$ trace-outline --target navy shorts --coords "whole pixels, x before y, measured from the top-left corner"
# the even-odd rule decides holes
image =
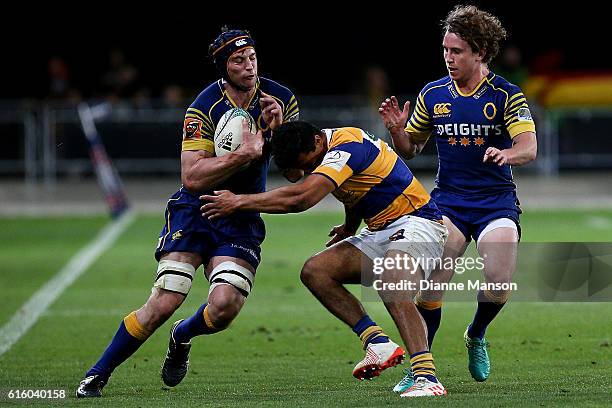
[[[158,245],[155,252],[155,257],[158,261],[162,255],[172,252],[191,252],[201,254],[204,266],[214,256],[226,256],[235,257],[245,260],[255,268],[259,265],[261,251],[260,246],[265,237],[265,225],[258,213],[235,213],[230,216],[210,221],[200,213],[200,208],[202,204],[198,197],[182,188],[168,200],[165,215],[165,224],[160,234]]]
[[[431,196],[444,216],[448,217],[459,230],[460,230],[469,242],[472,238],[476,240],[489,223],[496,219],[503,218],[507,218],[513,221],[516,225],[520,237],[521,230],[519,216],[522,212],[519,206],[519,202],[515,191],[506,191],[498,193],[483,195],[463,195],[440,190],[436,188],[432,191]]]

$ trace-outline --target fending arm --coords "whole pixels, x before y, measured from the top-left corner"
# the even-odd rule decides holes
[[[335,184],[326,177],[318,174],[314,174],[307,177],[302,183],[283,187],[265,192],[256,194],[236,195],[228,191],[218,191],[213,195],[204,195],[199,198],[207,202],[201,208],[204,215],[211,219],[226,216],[237,211],[254,211],[268,213],[293,213],[302,212],[315,205],[336,188]]]

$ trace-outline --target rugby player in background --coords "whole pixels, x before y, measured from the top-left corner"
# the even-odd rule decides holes
[[[400,364],[404,358],[404,350],[390,339],[368,315],[359,300],[345,288],[344,284],[374,285],[395,323],[410,354],[410,363],[416,379],[414,386],[402,393],[402,397],[445,395],[446,391],[436,376],[433,357],[428,348],[426,327],[413,301],[415,290],[396,289],[390,285],[417,281],[428,277],[433,265],[422,259],[440,259],[447,234],[440,213],[427,192],[405,164],[387,144],[369,133],[357,128],[318,129],[305,121],[282,124],[275,132],[271,145],[276,164],[281,169],[298,169],[311,174],[301,183],[257,194],[236,195],[228,191],[215,191],[215,195],[202,195],[202,210],[209,219],[222,220],[236,211],[259,211],[269,213],[303,212],[331,193],[345,205],[345,223],[332,229],[327,249],[311,257],[301,271],[301,280],[328,310],[351,328],[360,339],[366,354],[353,370],[353,375],[360,380],[373,378],[387,368]],[[420,265],[396,265],[383,270],[376,287],[372,265],[405,256],[420,261]],[[368,226],[355,236],[362,219]]]
[[[396,150],[403,158],[410,159],[420,152],[430,136],[434,135],[438,150],[439,168],[435,187],[431,195],[441,211],[449,231],[444,257],[459,257],[464,253],[471,239],[475,240],[479,254],[484,258],[484,275],[487,283],[510,283],[515,267],[517,247],[520,236],[519,205],[510,167],[527,164],[536,158],[537,148],[535,126],[525,97],[519,88],[493,73],[487,66],[499,51],[499,44],[507,35],[497,17],[474,6],[456,6],[443,21],[443,57],[449,75],[426,85],[418,96],[415,108],[408,122],[409,102],[400,110],[397,99],[392,96],[382,103],[379,112],[385,125],[390,132]],[[468,353],[468,368],[475,381],[485,381],[490,375],[490,364],[485,337],[486,329],[508,300],[509,291],[484,291],[477,293],[478,306],[472,322],[467,327],[464,337]],[[416,303],[427,324],[430,348],[441,320],[442,293],[434,291],[423,291],[417,295]],[[430,278],[437,282],[447,282],[452,278],[453,270],[435,270]],[[401,393],[410,387],[413,381],[411,372],[407,372],[405,377],[393,390]]]
[[[299,115],[298,103],[291,91],[275,82],[258,76],[258,68],[253,39],[247,31],[224,29],[209,47],[209,52],[222,78],[205,88],[187,110],[184,122],[181,161],[182,188],[169,199],[165,214],[165,225],[161,232],[155,256],[159,262],[151,296],[142,307],[124,318],[111,342],[97,363],[88,370],[76,391],[77,397],[99,397],[113,370],[134,353],[152,333],[168,319],[182,303],[190,290],[196,270],[202,264],[206,278],[211,282],[208,298],[190,318],[177,321],[172,328],[166,357],[162,367],[161,377],[167,386],[176,386],[184,377],[188,368],[191,338],[223,331],[239,313],[254,284],[255,272],[260,260],[260,246],[265,234],[263,221],[257,212],[242,213],[216,221],[209,221],[200,215],[199,195],[217,189],[226,189],[239,193],[256,193],[265,191],[265,182],[270,160],[269,154],[262,151],[264,139],[270,139],[272,131],[286,121],[297,119]],[[244,109],[254,118],[260,132],[256,135],[246,135],[242,144],[235,152],[216,158],[213,140],[216,125],[225,112],[236,107]]]

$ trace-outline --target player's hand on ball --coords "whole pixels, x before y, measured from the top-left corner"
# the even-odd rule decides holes
[[[400,112],[400,110],[396,96],[391,96],[383,101],[379,109],[379,113],[386,128],[392,133],[403,129],[407,121],[409,112],[410,102],[408,101],[404,104],[404,108]]]
[[[355,231],[350,231],[346,228],[346,224],[341,224],[343,225],[334,226],[328,235],[333,238],[326,243],[326,247],[329,247],[353,235],[354,235]]]
[[[266,93],[262,92],[259,102],[262,110],[262,115],[264,120],[272,130],[277,129],[282,123],[283,119],[282,112],[282,108],[276,100]]]
[[[218,191],[213,191],[213,195],[203,195],[199,197],[201,200],[207,202],[200,208],[203,215],[209,219],[214,219],[227,216],[231,214],[237,210],[239,197],[228,190],[222,190]]]
[[[254,160],[259,159],[262,155],[264,140],[260,129],[256,134],[251,133],[249,128],[249,124],[247,120],[243,120],[242,129],[243,130],[242,135],[243,138],[242,143],[238,149],[248,156],[250,160]]]
[[[507,164],[508,160],[508,152],[505,150],[500,150],[494,147],[489,147],[485,152],[483,159],[483,163],[494,163],[500,166]]]

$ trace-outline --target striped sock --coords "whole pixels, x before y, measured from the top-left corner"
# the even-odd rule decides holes
[[[433,382],[438,382],[438,381],[435,375],[435,368],[432,354],[428,351],[422,351],[411,355],[410,359],[411,369],[415,379],[420,377],[424,377]]]
[[[359,337],[362,343],[363,350],[365,350],[369,344],[373,344],[384,343],[389,342],[389,338],[384,333],[381,327],[371,320],[367,314],[361,318],[353,328],[353,330]]]
[[[133,312],[124,318],[111,342],[106,349],[98,361],[86,374],[86,376],[96,375],[100,375],[104,377],[109,377],[115,368],[136,352],[136,351],[152,333],[146,330],[138,321],[136,317],[136,312]]]
[[[221,330],[215,327],[208,315],[208,304],[204,303],[199,308],[194,315],[180,323],[174,330],[174,338],[177,343],[187,343],[195,336],[215,333]]]

